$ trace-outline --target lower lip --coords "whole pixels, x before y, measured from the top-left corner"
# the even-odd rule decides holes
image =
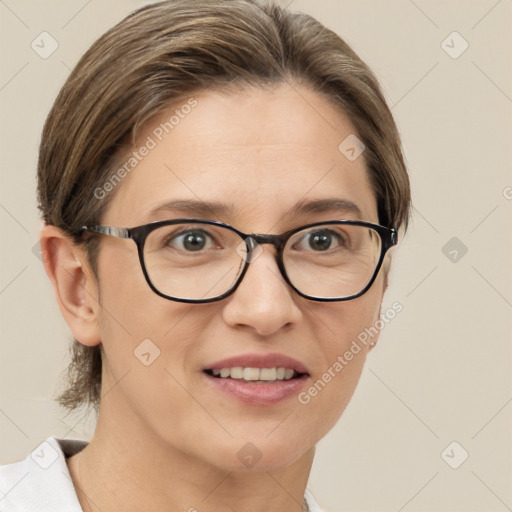
[[[288,380],[274,381],[267,383],[262,383],[247,381],[242,379],[220,378],[203,373],[207,380],[220,391],[244,402],[254,404],[266,405],[278,403],[296,395],[305,387],[308,376],[304,375],[298,378]]]

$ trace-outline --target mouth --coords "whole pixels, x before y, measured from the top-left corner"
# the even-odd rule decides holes
[[[250,367],[238,367],[230,367],[209,369],[205,370],[205,373],[215,378],[224,379],[232,379],[261,384],[279,381],[287,381],[300,378],[308,374],[298,372],[291,368],[281,367],[264,368]]]
[[[235,357],[216,362],[202,371],[206,379],[215,389],[236,399],[246,403],[263,405],[276,403],[297,395],[305,385],[310,376],[306,366],[296,360],[283,355],[275,354],[260,355],[253,354]]]

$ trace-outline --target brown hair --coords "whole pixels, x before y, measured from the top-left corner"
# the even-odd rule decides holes
[[[406,229],[410,210],[410,188],[398,132],[377,80],[369,68],[339,36],[308,15],[289,11],[270,0],[170,0],[143,7],[128,16],[98,39],[79,61],[61,90],[49,114],[43,130],[38,165],[38,200],[44,221],[60,228],[86,246],[92,268],[96,270],[97,236],[82,242],[76,232],[81,226],[100,223],[101,216],[114,194],[101,199],[95,198],[94,191],[112,177],[115,166],[124,150],[134,145],[142,125],[154,116],[197,91],[252,85],[266,86],[283,82],[304,83],[321,93],[346,112],[366,147],[364,155],[377,203],[380,224]],[[102,366],[101,346],[87,347],[74,340],[67,376],[67,388],[57,398],[58,403],[69,410],[91,404],[97,411],[100,403]]]

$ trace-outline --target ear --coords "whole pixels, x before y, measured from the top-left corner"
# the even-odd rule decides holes
[[[391,254],[388,253],[386,256],[382,266],[381,271],[383,273],[382,286],[382,292],[381,301],[378,314],[375,320],[376,321],[381,318],[381,314],[382,300],[385,293],[388,287],[389,283],[389,275],[391,267]],[[372,338],[373,344],[368,346],[369,352],[374,349],[380,337],[380,331],[373,340]]]
[[[389,276],[391,269],[393,254],[396,247],[391,247],[386,253],[382,267],[383,277],[384,275],[383,284],[383,296],[388,287],[389,281]]]
[[[86,253],[81,247],[76,245],[67,234],[55,226],[45,225],[41,232],[40,240],[43,263],[47,274],[53,285],[61,312],[76,339],[84,345],[93,346],[101,343],[99,324],[99,298],[97,281],[88,265]]]

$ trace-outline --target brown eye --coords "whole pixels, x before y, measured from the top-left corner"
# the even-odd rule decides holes
[[[192,230],[187,230],[175,235],[167,240],[166,245],[172,247],[189,252],[195,252],[210,248],[214,245],[212,237],[207,232],[197,229]]]
[[[327,229],[319,229],[305,233],[301,240],[294,245],[294,249],[310,251],[321,252],[336,248],[336,247],[345,245],[343,237],[337,232],[331,229]]]

